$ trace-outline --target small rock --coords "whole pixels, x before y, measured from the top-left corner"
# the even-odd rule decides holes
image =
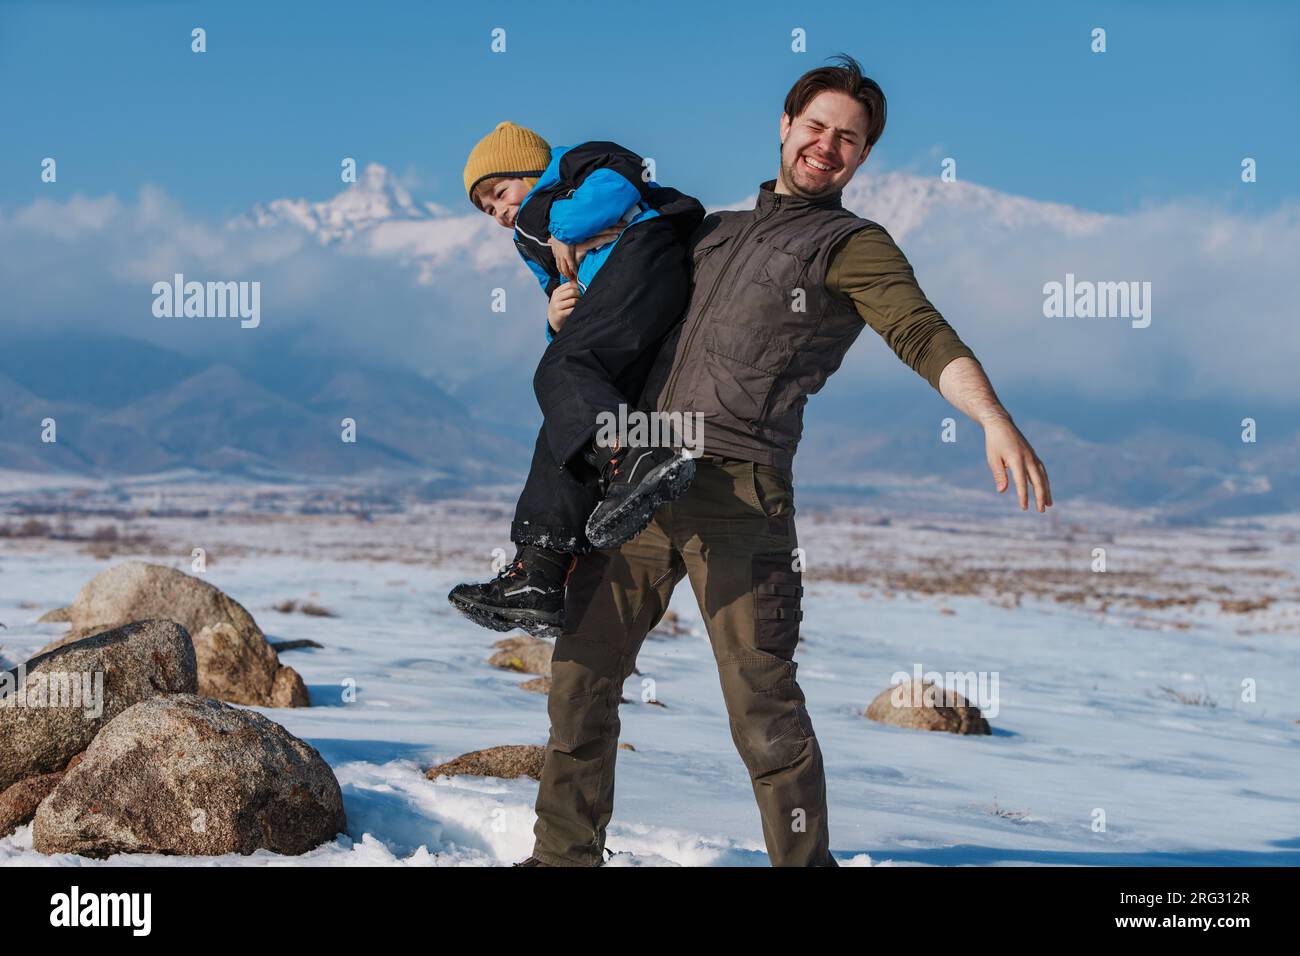
[[[74,756],[65,769],[47,774],[30,777],[15,783],[0,793],[0,838],[10,835],[19,827],[32,821],[39,805],[54,789],[66,773],[80,762],[81,758],[79,754]]]
[[[504,638],[494,643],[493,647],[501,649],[490,657],[488,663],[494,667],[526,673],[532,673],[547,677],[551,676],[551,660],[554,648],[554,643],[532,636]]]
[[[549,695],[553,680],[549,677],[535,677],[519,685],[521,689],[531,692],[539,693],[545,695]]]
[[[300,675],[290,666],[281,666],[277,672],[271,695],[271,707],[281,708],[288,707],[306,707],[311,705],[307,689]]]
[[[298,639],[288,641],[268,642],[270,645],[278,654],[285,651],[294,650],[305,648],[323,648],[323,645],[316,641],[309,639]]]
[[[537,745],[505,745],[471,752],[429,769],[425,775],[429,780],[442,776],[468,775],[497,777],[511,779],[526,776],[540,780],[545,757],[545,748]]]
[[[913,682],[908,680],[880,693],[867,707],[864,715],[870,719],[899,727],[964,734],[987,735],[992,733],[989,725],[976,706],[970,704],[959,694],[947,691],[932,682],[923,682],[919,695],[920,705],[913,703]]]
[[[0,838],[9,836],[19,827],[31,822],[39,805],[54,789],[64,775],[62,771],[30,777],[13,784],[0,793]]]

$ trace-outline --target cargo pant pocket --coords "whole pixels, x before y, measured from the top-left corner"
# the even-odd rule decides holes
[[[800,622],[802,618],[801,600],[803,593],[800,572],[793,569],[794,556],[780,552],[765,554],[755,554],[752,559],[752,575],[754,610],[754,645],[758,650],[765,651],[787,660],[791,659],[798,643]]]

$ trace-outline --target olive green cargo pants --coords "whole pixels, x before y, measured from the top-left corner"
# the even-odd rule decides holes
[[[688,575],[709,633],[735,745],[751,777],[769,857],[775,866],[835,866],[829,852],[825,780],[822,755],[795,675],[802,589],[793,551],[797,546],[792,485],[789,471],[741,460],[706,457],[697,460],[697,476],[682,498],[661,507],[647,530],[621,547],[580,556],[569,580],[564,633],[556,640],[548,705],[551,727],[536,807],[535,856],[549,865],[592,866],[601,864],[607,824],[612,817],[621,692],[645,637],[664,615],[677,582]]]

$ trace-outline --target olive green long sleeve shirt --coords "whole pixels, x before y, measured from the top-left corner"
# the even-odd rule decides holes
[[[938,391],[939,374],[955,357],[976,357],[923,293],[916,280],[911,265],[889,234],[877,225],[873,224],[851,234],[833,255],[825,282],[827,290],[849,298],[865,322],[875,330],[902,361],[924,378]]]

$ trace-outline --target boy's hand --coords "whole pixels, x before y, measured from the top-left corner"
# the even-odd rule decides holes
[[[570,314],[574,309],[581,294],[575,281],[570,281],[558,287],[552,295],[548,304],[547,315],[548,321],[553,331],[558,333]]]
[[[611,227],[574,246],[572,246],[552,237],[548,241],[554,255],[560,274],[571,281],[576,279],[578,265],[589,251],[616,239],[622,231],[621,227]]]
[[[576,280],[577,262],[574,247],[551,236],[548,241],[553,254],[559,273],[565,278],[571,281]]]

